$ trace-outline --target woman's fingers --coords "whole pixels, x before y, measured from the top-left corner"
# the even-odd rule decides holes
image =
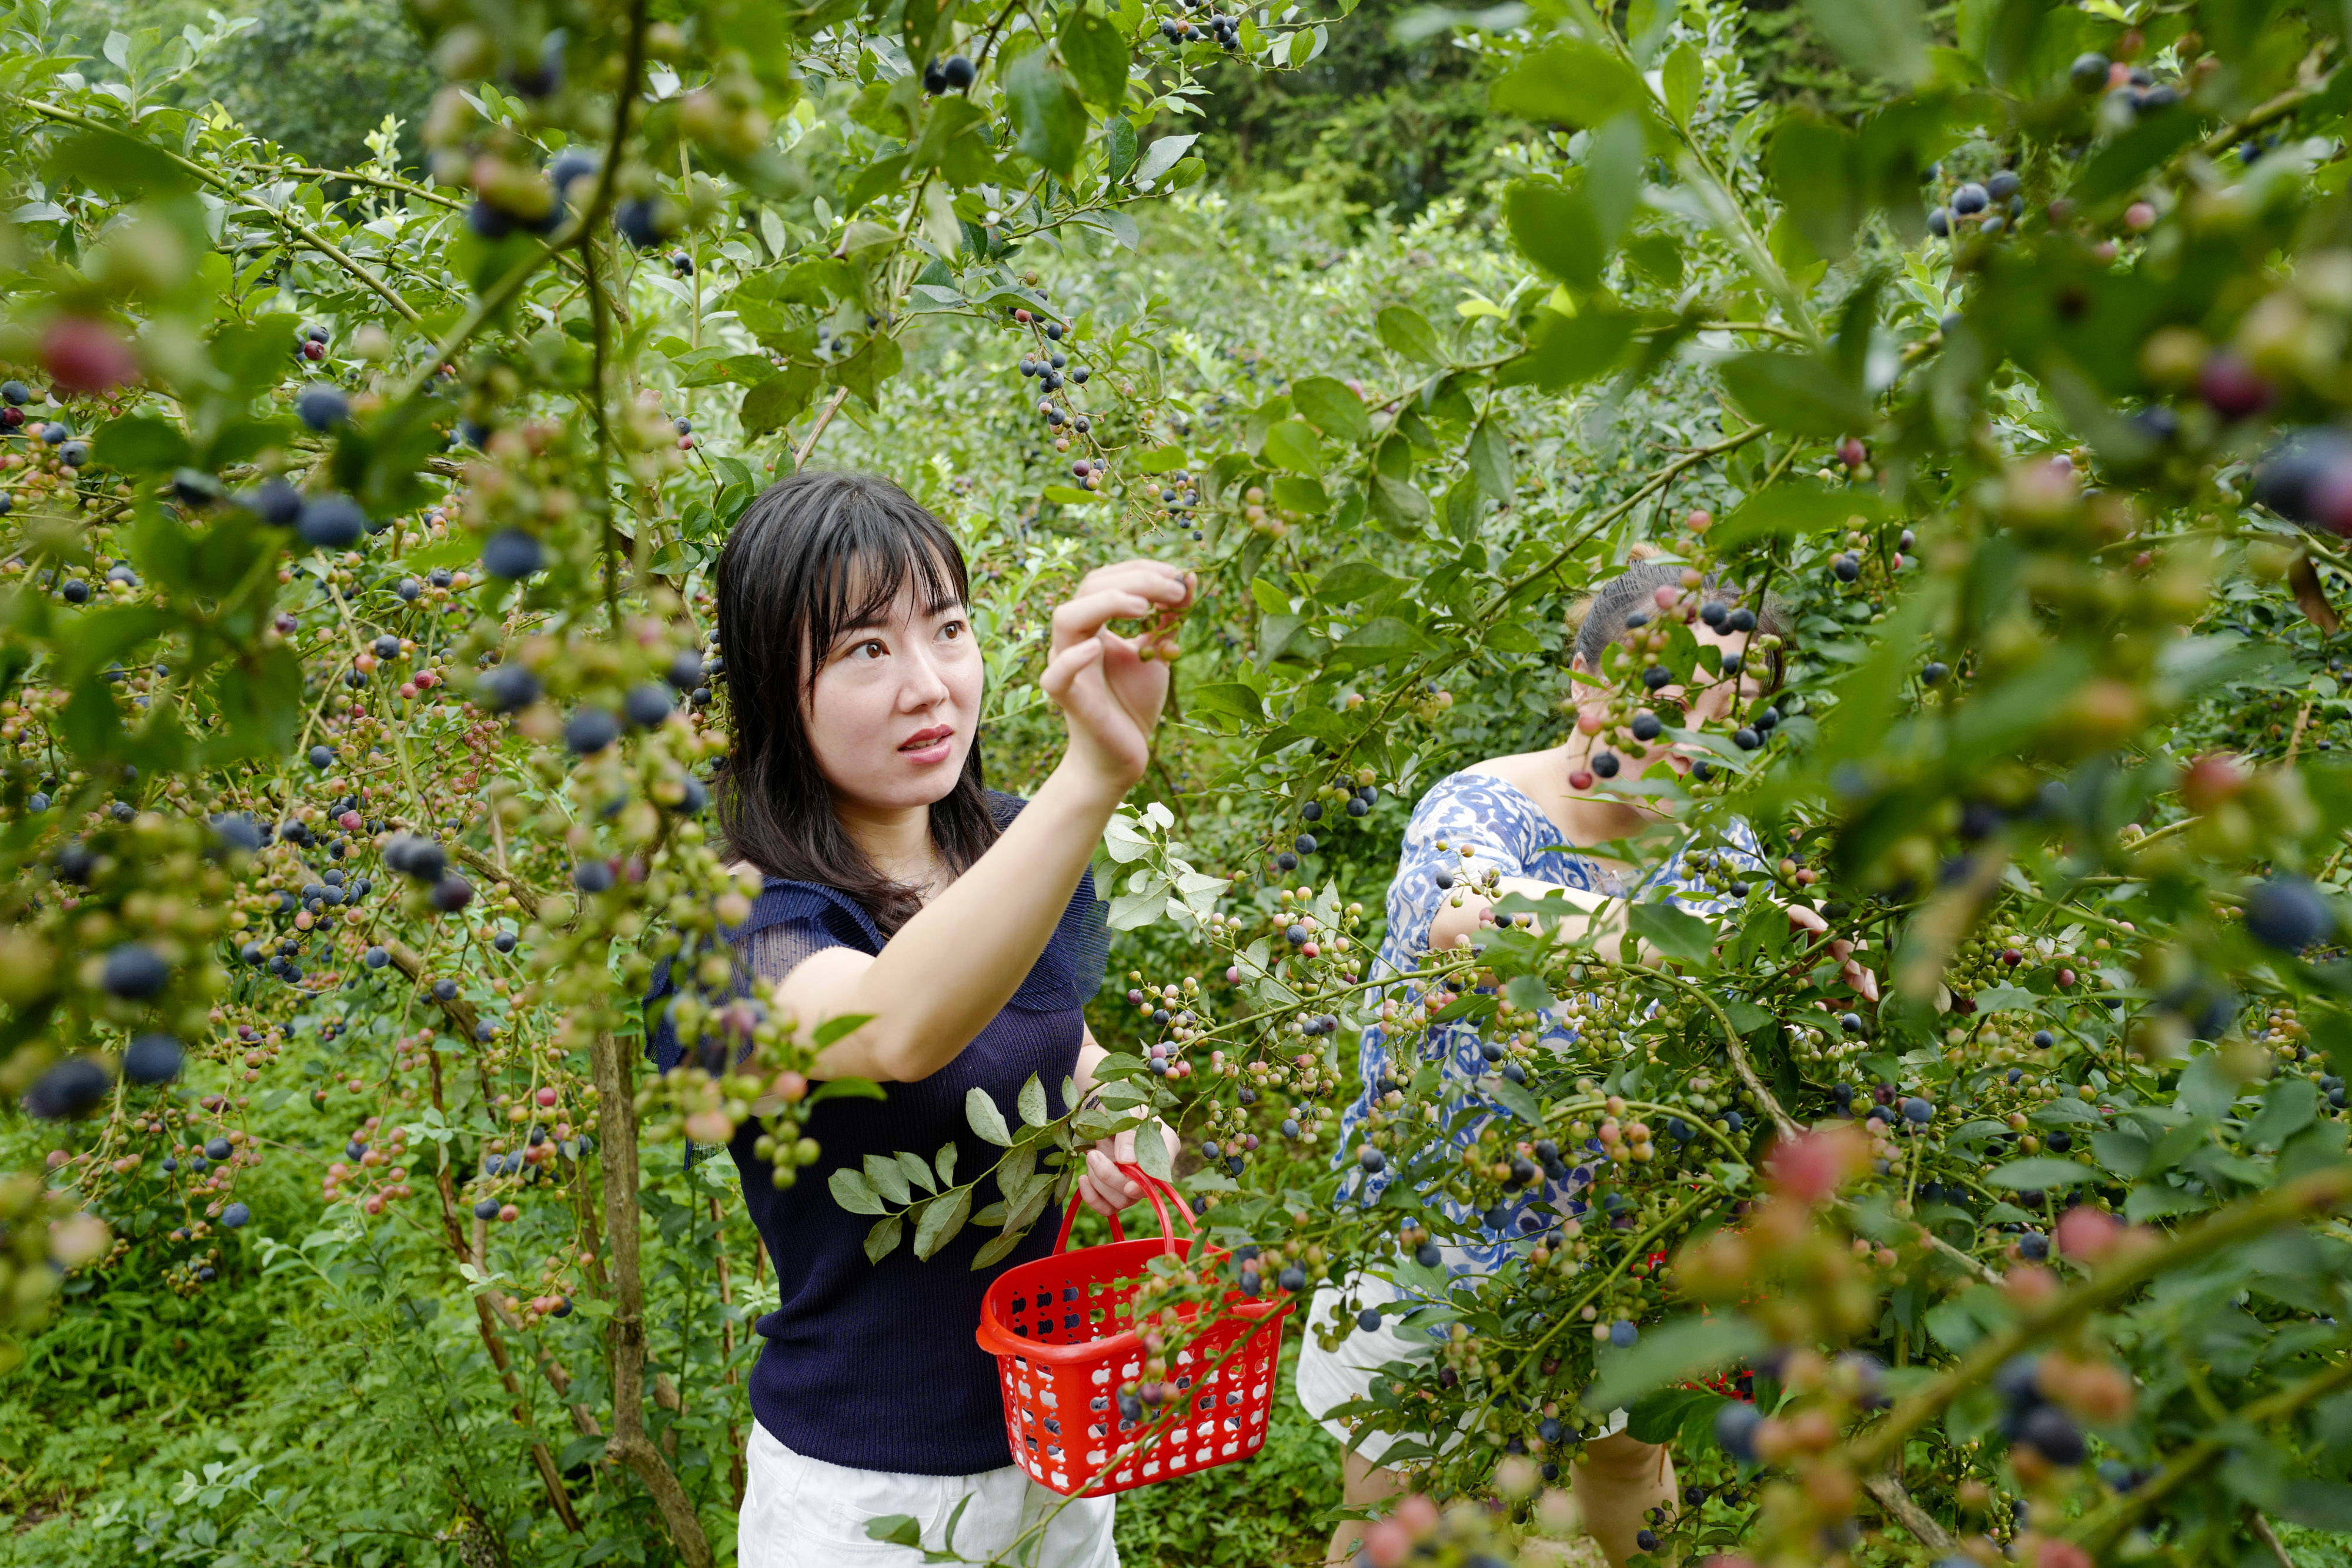
[[[1081,595],[1107,588],[1118,588],[1140,592],[1171,607],[1189,604],[1196,580],[1192,573],[1167,563],[1142,559],[1132,559],[1092,570],[1081,581],[1077,591]]]
[[[1080,593],[1056,608],[1052,616],[1053,646],[1057,650],[1095,635],[1111,620],[1143,617],[1154,612],[1156,601],[1144,593],[1127,587],[1108,587]]]
[[[1112,1153],[1103,1143],[1098,1143],[1087,1151],[1086,1162],[1086,1180],[1117,1208],[1122,1208],[1139,1198],[1141,1194],[1118,1167]]]
[[[1827,930],[1827,921],[1818,912],[1801,904],[1786,905],[1787,917],[1792,928],[1798,928],[1819,934]]]

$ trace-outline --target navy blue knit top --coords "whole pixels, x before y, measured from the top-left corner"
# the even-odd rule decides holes
[[[1020,1125],[1016,1095],[1032,1072],[1045,1084],[1051,1113],[1063,1113],[1062,1082],[1074,1073],[1082,1039],[1082,1008],[1101,984],[1107,950],[1104,908],[1087,873],[1039,958],[1011,999],[950,1064],[925,1080],[885,1085],[887,1099],[837,1098],[816,1106],[806,1125],[823,1153],[786,1190],[773,1186],[771,1165],[752,1152],[761,1128],[747,1121],[730,1145],[749,1211],[776,1268],[781,1304],[755,1325],[766,1342],[749,1381],[756,1420],[795,1453],[845,1467],[910,1474],[966,1476],[1010,1464],[995,1364],[974,1342],[983,1292],[1002,1271],[1051,1252],[1055,1226],[1041,1223],[999,1263],[975,1270],[972,1260],[997,1231],[970,1225],[929,1260],[918,1260],[906,1239],[877,1265],[867,1263],[863,1242],[876,1218],[842,1210],[828,1190],[832,1172],[908,1149],[930,1160],[946,1142],[956,1144],[958,1177],[989,1168],[1002,1150],[970,1131],[964,1103],[972,1086],[985,1090],[1011,1125]],[[878,955],[884,940],[864,907],[844,893],[816,884],[771,877],[744,925],[728,933],[751,971],[772,982],[811,953],[839,945]],[[648,1050],[666,1072],[683,1056],[660,1001],[673,989],[666,973],[647,999]],[[971,1197],[975,1212],[999,1198],[992,1176],[982,1178]],[[1000,826],[1025,802],[991,792]]]

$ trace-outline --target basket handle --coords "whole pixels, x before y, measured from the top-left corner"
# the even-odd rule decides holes
[[[1147,1199],[1151,1203],[1159,1219],[1166,1251],[1172,1253],[1175,1237],[1167,1205],[1171,1199],[1188,1225],[1197,1232],[1200,1223],[1181,1195],[1172,1185],[1160,1181],[1133,1164],[1120,1164],[1118,1168],[1141,1187]],[[1072,1228],[1082,1204],[1074,1180],[1073,1189],[1054,1249],[1056,1254],[1066,1250]],[[1108,1218],[1115,1240],[1123,1241],[1127,1239],[1116,1213]],[[1077,1169],[1083,1175],[1083,1161]]]

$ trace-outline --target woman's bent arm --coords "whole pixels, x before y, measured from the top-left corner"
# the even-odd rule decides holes
[[[809,1024],[845,1015],[867,1015],[869,1021],[827,1047],[811,1071],[818,1078],[857,1076],[882,1082],[920,1081],[948,1064],[1000,1011],[1028,973],[1066,910],[1122,790],[1066,758],[981,859],[909,919],[874,956],[845,947],[826,948],[799,964],[774,990],[778,1009]]]

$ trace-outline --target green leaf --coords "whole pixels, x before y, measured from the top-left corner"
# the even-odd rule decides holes
[[[1327,435],[1356,445],[1370,435],[1370,420],[1361,398],[1343,382],[1328,376],[1311,376],[1294,382],[1290,393],[1295,412]]]
[[[1158,138],[1147,148],[1133,172],[1133,178],[1138,183],[1157,180],[1181,161],[1199,137],[1198,132]]]
[[[1718,551],[1759,538],[1803,537],[1843,528],[1857,516],[1871,523],[1884,517],[1884,505],[1876,496],[1856,489],[1830,489],[1810,481],[1785,480],[1749,496],[1721,518],[1707,538]]]
[[[1531,1012],[1550,1009],[1557,1003],[1551,990],[1534,975],[1520,975],[1513,977],[1505,987],[1504,995],[1517,1007]]]
[[[1396,528],[1415,528],[1427,522],[1432,515],[1430,503],[1424,495],[1409,482],[1382,474],[1374,474],[1369,486],[1370,509],[1377,519]]]
[[[935,168],[950,186],[960,189],[989,181],[996,170],[996,156],[989,141],[988,115],[962,96],[950,95],[935,99],[923,122],[920,136],[908,153],[908,169]]]
[[[1185,695],[1186,707],[1194,714],[1219,714],[1254,724],[1264,719],[1263,700],[1254,688],[1237,682],[1212,683],[1193,688]]]
[[[914,1242],[915,1256],[927,1261],[958,1234],[963,1227],[970,1211],[971,1188],[960,1187],[944,1194],[926,1206],[917,1228]]]
[[[1136,1163],[1146,1174],[1164,1182],[1173,1182],[1174,1176],[1171,1157],[1164,1139],[1154,1125],[1147,1123],[1138,1133],[1135,1142]]]
[[[864,1251],[870,1264],[878,1262],[897,1248],[903,1234],[903,1215],[894,1214],[878,1221],[868,1232],[864,1242]]]
[[[1479,1080],[1479,1087],[1487,1096],[1508,1110],[1521,1121],[1534,1126],[1540,1126],[1544,1120],[1541,1108],[1532,1094],[1525,1086],[1497,1074],[1486,1074]]]
[[[1494,109],[1538,122],[1572,127],[1594,127],[1646,100],[1648,89],[1636,73],[1612,52],[1581,40],[1562,37],[1534,52],[1497,80],[1489,93]]]
[[[1848,255],[1865,210],[1859,177],[1856,139],[1848,129],[1832,120],[1798,110],[1782,119],[1768,152],[1768,168],[1789,216],[1811,249],[1822,257],[1835,260]]]
[[[794,365],[779,374],[756,383],[744,392],[739,414],[746,438],[756,439],[786,427],[807,408],[819,383],[819,372],[813,367]]]
[[[1018,1096],[1018,1112],[1024,1123],[1032,1127],[1045,1126],[1050,1119],[1045,1090],[1038,1075],[1034,1071],[1023,1085]]]
[[[1537,310],[1529,330],[1528,352],[1504,365],[1496,373],[1499,385],[1533,385],[1542,392],[1555,392],[1608,371],[1617,363],[1633,337],[1634,322],[1629,314],[1589,308],[1570,317],[1547,308]]]
[[[2245,1141],[2252,1145],[2283,1148],[2291,1137],[2315,1119],[2320,1093],[2315,1084],[2302,1077],[2281,1077],[2272,1085],[2261,1112],[2245,1129]]]
[[[968,1092],[966,1099],[967,1118],[974,1132],[990,1142],[1007,1148],[1014,1142],[1002,1114],[992,1099],[981,1086],[974,1085]]]
[[[2199,114],[2185,105],[2147,116],[2112,139],[2086,160],[2067,195],[2084,207],[2096,206],[2120,198],[2136,190],[2144,179],[2199,136],[2203,124]]]
[[[1701,1377],[1751,1356],[1765,1345],[1763,1333],[1743,1317],[1683,1318],[1643,1330],[1636,1345],[1623,1351],[1603,1350],[1596,1355],[1597,1380],[1581,1399],[1586,1410],[1602,1412],[1627,1406],[1652,1390]]]
[[[1076,5],[1065,16],[1057,38],[1060,53],[1085,99],[1108,110],[1116,110],[1123,103],[1128,86],[1129,54],[1126,41],[1111,23],[1097,14]]]
[[[1817,32],[1850,68],[1902,88],[1917,84],[1927,73],[1928,29],[1918,0],[1804,0],[1804,7]]]
[[[93,455],[110,468],[125,474],[161,474],[192,464],[194,455],[184,435],[176,426],[164,420],[149,415],[134,415],[115,421],[99,429],[93,445]]]
[[[1293,418],[1279,421],[1267,429],[1261,449],[1267,462],[1311,477],[1319,475],[1326,465],[1320,447],[1313,430],[1304,420]]]
[[[1406,306],[1391,306],[1379,310],[1374,320],[1375,332],[1382,344],[1402,357],[1423,364],[1436,365],[1445,362],[1444,353],[1433,328],[1421,312]]]
[[[1052,64],[1045,50],[1035,47],[1016,59],[1006,73],[1005,87],[1009,116],[1016,131],[1015,146],[1019,152],[1066,181],[1073,175],[1088,123],[1086,108],[1068,76]]]
[[[829,1178],[828,1186],[837,1205],[850,1213],[879,1215],[887,1212],[885,1206],[862,1173],[846,1166],[835,1168]]]
[[[1753,352],[1734,356],[1717,366],[1726,392],[1749,418],[1775,429],[1810,435],[1834,437],[1864,430],[1874,422],[1870,402],[1860,388],[1843,375],[1828,360],[1811,354]]]
[[[910,1151],[899,1151],[896,1158],[898,1167],[912,1186],[918,1186],[927,1191],[936,1191],[937,1187],[929,1164],[919,1155]]]
[[[2099,1173],[2090,1167],[2070,1160],[2051,1157],[2034,1156],[2007,1162],[1986,1173],[1984,1179],[1990,1185],[2011,1190],[2058,1189],[2096,1181]]]
[[[1581,190],[1569,190],[1545,181],[1522,180],[1507,188],[1504,200],[1505,217],[1514,244],[1524,256],[1549,273],[1579,290],[1590,290],[1597,286],[1609,254],[1601,225],[1589,200]]]
[[[1026,1232],[1024,1228],[1009,1229],[992,1239],[979,1249],[971,1266],[975,1270],[987,1268],[1001,1260],[1022,1240]]]
[[[907,1174],[895,1157],[886,1157],[877,1154],[866,1154],[863,1159],[863,1170],[867,1181],[877,1194],[888,1204],[904,1205],[911,1200],[912,1194]]]
[[[952,1139],[941,1145],[934,1160],[939,1186],[945,1186],[951,1184],[959,1155],[959,1147]]]
[[[1509,505],[1517,496],[1514,467],[1507,437],[1496,429],[1491,421],[1482,421],[1473,432],[1465,454],[1467,469],[1483,493],[1499,504]]]
[[[1629,931],[1647,946],[1670,958],[1699,964],[1708,960],[1718,934],[1707,921],[1664,903],[1634,903],[1629,913]]]
[[[1113,186],[1123,181],[1138,162],[1138,142],[1134,124],[1122,114],[1109,117],[1107,127],[1107,178]]]
[[[1687,126],[1703,86],[1703,62],[1696,40],[1686,40],[1668,55],[1661,68],[1663,94],[1669,113],[1677,124]]]

